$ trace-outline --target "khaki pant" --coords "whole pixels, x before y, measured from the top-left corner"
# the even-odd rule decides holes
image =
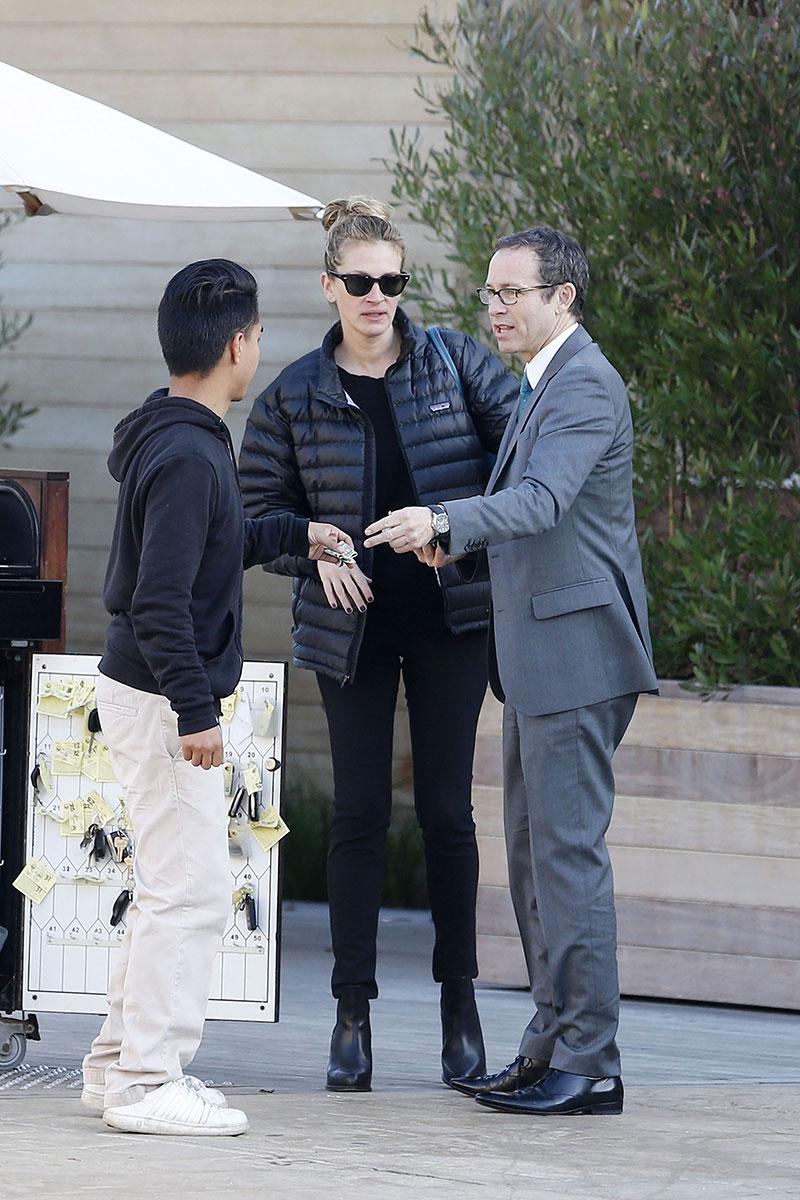
[[[138,1102],[150,1088],[180,1077],[195,1054],[201,1039],[214,960],[231,910],[232,888],[227,845],[227,808],[221,767],[205,771],[182,760],[175,715],[165,698],[137,690],[100,675],[97,687],[98,712],[117,776],[123,788],[135,841],[135,895],[126,915],[127,929],[108,989],[109,1013],[83,1064],[85,1082],[105,1086],[107,1106]]]

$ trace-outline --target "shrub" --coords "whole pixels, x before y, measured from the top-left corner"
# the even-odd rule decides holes
[[[461,0],[455,19],[440,22],[423,12],[414,50],[452,72],[445,81],[418,85],[430,109],[444,119],[443,142],[432,148],[407,129],[394,136],[395,198],[451,249],[446,269],[414,268],[424,316],[480,333],[481,311],[470,289],[483,280],[494,237],[541,222],[565,228],[585,246],[592,270],[586,325],[629,383],[637,434],[635,483],[658,672],[688,679],[706,689],[750,682],[800,686],[800,573],[796,534],[800,504],[800,162],[797,114],[800,97],[800,0],[677,0],[613,4],[539,0]]]

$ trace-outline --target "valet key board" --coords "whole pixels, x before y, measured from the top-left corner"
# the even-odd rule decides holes
[[[125,930],[125,918],[112,922],[126,906],[135,853],[123,791],[116,780],[102,732],[92,733],[97,657],[37,654],[33,659],[30,771],[36,783],[30,783],[25,868],[14,885],[25,893],[24,1008],[41,1011],[103,1013],[108,982]],[[238,691],[224,702],[221,722],[225,751],[225,803],[230,807],[229,840],[231,875],[231,915],[214,968],[208,1017],[275,1022],[278,1016],[279,921],[279,841],[288,830],[280,815],[285,699],[285,665],[270,663],[245,663]]]

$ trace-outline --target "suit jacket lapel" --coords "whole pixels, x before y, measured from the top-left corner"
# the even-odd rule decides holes
[[[495,465],[486,488],[487,496],[507,464],[516,443],[549,382],[571,358],[593,340],[581,325],[580,325],[559,349],[549,364],[534,390],[523,413],[515,412],[510,418],[503,437]]]

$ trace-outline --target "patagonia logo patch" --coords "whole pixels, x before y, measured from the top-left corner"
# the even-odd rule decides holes
[[[451,402],[448,400],[437,402],[429,405],[429,411],[433,413],[451,410]]]

